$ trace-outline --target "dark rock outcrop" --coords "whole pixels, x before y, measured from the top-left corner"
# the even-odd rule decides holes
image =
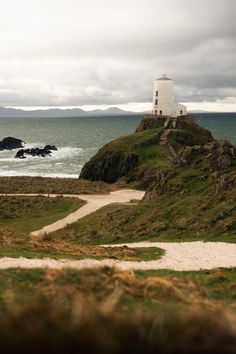
[[[228,175],[222,175],[217,178],[215,185],[215,194],[218,195],[221,193],[234,188],[235,190],[236,186],[236,173],[235,175],[231,175],[227,176]]]
[[[58,150],[57,149],[55,145],[47,145],[43,148],[39,148],[23,149],[19,150],[15,156],[15,158],[22,158],[20,159],[26,158],[27,155],[35,157],[42,157],[51,156],[52,151]]]
[[[210,165],[213,170],[223,170],[228,168],[232,165],[235,154],[234,146],[229,142],[226,140],[219,140],[212,143],[208,144],[205,146],[207,150],[207,155],[210,160]]]
[[[181,156],[186,160],[193,160],[197,156],[201,156],[207,160],[209,164],[209,171],[218,171],[226,169],[232,166],[234,159],[236,155],[235,148],[231,143],[226,140],[215,140],[211,142],[204,145],[196,145],[182,149]],[[194,163],[193,166],[194,168]]]
[[[176,174],[174,170],[172,169],[167,169],[158,173],[156,178],[149,187],[147,192],[144,197],[144,200],[153,200],[157,199],[157,195],[159,197],[164,194],[168,192],[169,193],[182,191],[184,187],[182,183],[178,183],[172,184],[169,183],[170,179],[174,177]]]
[[[156,117],[148,116],[142,120],[135,133],[115,140],[101,148],[98,152],[83,168],[80,177],[86,179],[113,183],[117,182],[130,185],[134,187],[147,190],[145,198],[151,200],[157,198],[166,193],[187,193],[191,186],[196,181],[203,181],[216,171],[225,171],[236,164],[236,156],[235,147],[226,140],[216,140],[208,130],[199,126],[190,115],[176,118],[166,117]]]
[[[197,136],[193,134],[189,131],[181,130],[171,130],[169,136],[169,137],[178,143],[183,145],[192,146],[196,145],[199,143],[198,138]]]
[[[108,151],[103,154],[101,159],[97,158],[96,156],[90,160],[90,163],[85,164],[80,176],[82,178],[88,179],[94,181],[104,181],[108,183],[112,183],[116,182],[120,178],[128,175],[139,165],[139,156],[133,153],[126,153],[124,154],[120,152],[110,152]]]
[[[12,137],[7,137],[0,141],[0,150],[11,150],[21,148],[23,147],[25,143],[20,139],[19,139]]]
[[[56,146],[54,145],[46,145],[44,148],[44,150],[57,151],[58,150]]]

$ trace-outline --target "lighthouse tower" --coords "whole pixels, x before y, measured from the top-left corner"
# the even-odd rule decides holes
[[[187,114],[187,110],[185,106],[176,102],[175,97],[173,83],[172,79],[168,78],[165,74],[163,76],[156,80],[155,80],[154,84],[153,103],[153,115],[161,115],[173,117],[176,117]]]

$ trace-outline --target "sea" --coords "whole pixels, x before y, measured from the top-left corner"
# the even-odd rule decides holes
[[[53,152],[51,156],[45,157],[28,157],[25,159],[15,159],[16,150],[6,151],[0,151],[0,176],[33,176],[74,178],[78,177],[83,166],[103,145],[114,139],[134,132],[139,123],[143,117],[141,114],[136,116],[97,117],[75,118],[0,118],[0,141],[5,137],[11,136],[22,139],[25,143],[25,148],[43,147],[47,144],[58,146],[58,151]],[[197,123],[210,130],[215,138],[226,139],[236,145],[236,113],[204,113],[199,114],[192,114]]]

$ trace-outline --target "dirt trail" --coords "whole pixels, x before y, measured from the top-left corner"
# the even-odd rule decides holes
[[[17,267],[26,268],[42,268],[46,267],[60,269],[65,267],[78,269],[99,267],[104,266],[117,266],[123,269],[145,270],[158,269],[170,269],[178,271],[185,271],[205,269],[211,269],[221,267],[229,268],[236,267],[236,244],[220,242],[205,242],[199,241],[197,242],[169,242],[143,242],[114,245],[104,245],[105,247],[109,246],[113,247],[122,246],[127,246],[131,248],[155,247],[164,249],[165,253],[160,260],[135,262],[131,261],[120,261],[111,259],[97,260],[92,259],[74,260],[35,259],[2,257],[0,260],[0,269],[4,269]],[[106,205],[113,203],[127,203],[133,200],[139,200],[143,198],[144,192],[133,190],[121,190],[112,192],[108,195],[62,195],[62,197],[78,198],[87,202],[86,204],[75,212],[60,220],[39,230],[32,233],[32,235],[37,236],[55,231],[64,227],[69,224],[74,222]],[[39,194],[10,194],[13,196],[35,196]],[[49,194],[44,196],[57,197],[58,195]]]
[[[236,267],[236,244],[233,244],[221,242],[200,242],[161,243],[163,242],[143,242],[128,244],[122,244],[132,248],[147,247],[156,247],[164,249],[166,252],[160,260],[135,262],[129,261],[121,261],[108,259],[100,260],[89,259],[77,260],[64,260],[42,259],[10,258],[5,257],[0,259],[0,269],[14,268],[18,267],[31,269],[36,268],[43,268],[45,267],[58,269],[67,268],[81,269],[86,268],[94,268],[104,266],[115,266],[124,269],[145,270],[166,269],[170,269],[178,271],[194,271],[204,269],[212,269],[220,267],[230,268],[232,267]],[[108,245],[114,247],[122,245]]]
[[[116,203],[127,203],[133,200],[141,200],[146,192],[136,190],[126,189],[122,189],[104,195],[70,195],[64,194],[60,195],[61,197],[74,198],[81,199],[87,203],[76,211],[70,214],[66,217],[46,226],[39,230],[32,232],[31,235],[36,236],[41,236],[45,234],[48,234],[61,229],[65,227],[69,224],[73,223],[82,218],[109,204]],[[39,194],[6,194],[9,196],[38,196]],[[58,194],[40,194],[42,196],[53,198],[58,197]]]

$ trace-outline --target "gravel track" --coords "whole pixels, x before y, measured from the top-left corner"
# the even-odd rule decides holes
[[[197,242],[143,242],[114,245],[103,245],[107,247],[127,246],[131,248],[157,247],[165,250],[165,253],[160,260],[135,262],[133,261],[122,261],[110,259],[98,260],[91,259],[75,260],[34,259],[4,257],[0,259],[0,269],[15,268],[15,267],[26,268],[43,268],[45,267],[58,269],[65,268],[73,268],[77,269],[88,268],[92,268],[104,266],[114,266],[123,269],[145,270],[164,269],[170,269],[178,271],[190,271],[223,267],[227,268],[236,267],[236,244],[221,242],[205,242],[199,241]],[[132,200],[140,200],[144,197],[144,192],[133,190],[118,190],[106,195],[62,195],[62,197],[77,198],[86,201],[86,204],[75,212],[60,220],[31,233],[34,236],[38,236],[58,230],[86,216],[107,205],[114,203],[128,203]],[[9,196],[36,196],[39,194],[11,194]],[[54,198],[59,195],[51,194],[45,196]]]

